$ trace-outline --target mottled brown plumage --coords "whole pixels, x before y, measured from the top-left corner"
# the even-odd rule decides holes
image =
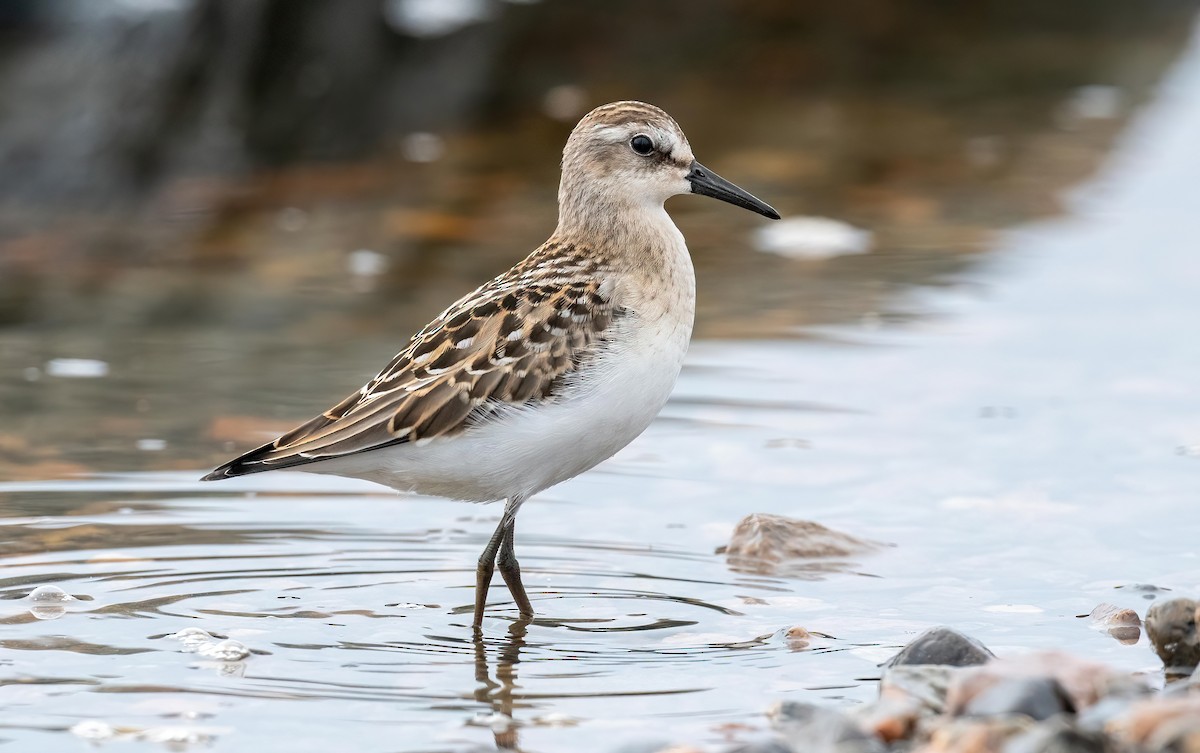
[[[616,312],[603,280],[606,269],[602,258],[587,248],[550,241],[513,268],[454,303],[411,339],[407,346],[370,382],[335,406],[270,443],[238,458],[206,475],[206,480],[294,466],[405,442],[413,442],[457,434],[478,421],[484,421],[501,404],[533,404],[553,399],[560,386],[600,346]]]

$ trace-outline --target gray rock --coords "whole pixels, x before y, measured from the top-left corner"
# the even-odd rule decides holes
[[[1044,720],[1060,714],[1075,712],[1074,704],[1058,681],[1050,677],[1014,677],[1000,680],[969,700],[961,712],[963,716],[986,717],[1021,714],[1036,720]]]
[[[880,741],[869,735],[847,715],[835,710],[809,703],[788,701],[779,703],[768,711],[768,716],[779,735],[791,750],[806,753],[882,753],[884,747]]]
[[[1003,753],[1113,753],[1116,749],[1112,741],[1099,731],[1085,731],[1072,726],[1065,718],[1060,718],[1042,723],[1010,740],[1003,748]]]
[[[1179,598],[1157,603],[1151,606],[1146,615],[1145,624],[1147,634],[1164,665],[1168,675],[1190,675],[1200,663],[1200,636],[1197,632],[1197,619],[1200,606],[1192,599]]]
[[[888,667],[929,664],[951,666],[972,666],[984,664],[996,657],[981,642],[949,627],[939,626],[927,630],[918,636],[884,665]]]

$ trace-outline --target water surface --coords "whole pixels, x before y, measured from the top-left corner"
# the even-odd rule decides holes
[[[1097,145],[1091,178],[1061,193],[1061,214],[972,234],[970,243],[882,241],[871,255],[812,262],[779,259],[752,250],[752,221],[712,206],[682,211],[680,225],[695,238],[722,224],[729,246],[697,242],[701,327],[672,402],[646,434],[600,468],[540,495],[521,511],[517,548],[538,619],[521,626],[498,578],[481,642],[469,632],[475,560],[498,520],[499,508],[392,494],[369,484],[282,472],[201,486],[202,467],[320,409],[359,384],[418,322],[475,281],[455,263],[468,252],[448,250],[402,303],[389,307],[332,260],[318,271],[261,258],[241,278],[198,275],[170,290],[193,290],[194,320],[150,296],[105,309],[92,326],[9,332],[3,342],[4,537],[0,573],[0,740],[15,750],[82,750],[81,738],[117,727],[113,749],[289,750],[446,751],[490,749],[613,751],[627,744],[689,742],[713,748],[766,733],[765,708],[785,698],[852,707],[874,698],[878,664],[926,626],[950,623],[1002,653],[1061,647],[1135,672],[1159,665],[1146,643],[1124,646],[1075,617],[1106,601],[1140,610],[1164,591],[1194,595],[1198,587],[1196,485],[1200,467],[1199,267],[1192,228],[1199,213],[1200,49],[1193,45],[1121,130],[1112,151]],[[891,546],[802,579],[733,572],[716,552],[739,519],[752,512],[785,513]],[[187,652],[171,635],[189,627],[239,641],[252,653],[231,663]],[[247,294],[266,269],[306,295],[297,300]],[[130,334],[117,323],[150,304],[176,315]],[[239,229],[253,239],[280,232],[273,209]],[[75,597],[50,610],[27,596],[47,584]],[[802,649],[783,635],[796,625],[831,636]],[[321,209],[299,258],[321,259]],[[229,333],[229,319],[259,305],[258,325]],[[167,272],[130,272],[130,289]],[[498,252],[466,268],[505,264]]]

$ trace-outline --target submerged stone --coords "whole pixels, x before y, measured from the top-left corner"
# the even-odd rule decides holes
[[[828,562],[877,551],[881,545],[875,542],[857,538],[828,528],[818,523],[765,513],[754,513],[743,518],[735,528],[729,544],[720,550],[726,554],[728,564],[734,570],[758,574],[795,575],[836,571],[844,568]]]

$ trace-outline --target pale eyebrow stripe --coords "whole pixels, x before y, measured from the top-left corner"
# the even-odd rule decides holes
[[[595,133],[604,137],[613,142],[624,139],[624,132],[625,128],[622,126],[618,126],[602,124],[597,124],[593,129]],[[621,138],[613,138],[614,135],[619,135]]]

